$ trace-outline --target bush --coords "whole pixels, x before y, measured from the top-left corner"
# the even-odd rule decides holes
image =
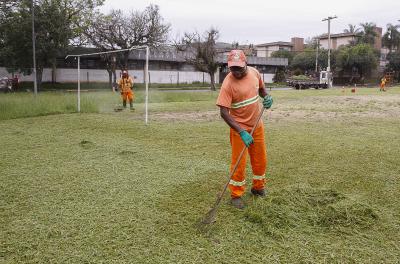
[[[276,73],[274,77],[273,78],[273,82],[275,83],[280,82],[284,82],[286,78],[285,77],[284,71],[281,69],[279,69]]]

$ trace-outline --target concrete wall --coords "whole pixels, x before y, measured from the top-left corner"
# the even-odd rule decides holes
[[[275,74],[265,73],[260,73],[262,80],[263,78],[264,83],[271,83],[273,82],[273,78]]]
[[[256,48],[256,56],[259,57],[267,57],[267,51],[266,47],[258,47],[260,48]]]
[[[332,38],[331,39],[331,49],[338,49],[340,46],[349,44],[355,38],[352,36],[344,36],[346,37]],[[326,49],[328,49],[328,39],[320,39],[320,47]]]
[[[209,74],[200,72],[190,71],[149,71],[150,83],[176,83],[180,83],[205,82],[210,82],[210,78]],[[80,69],[80,78],[81,82],[108,82],[108,71],[100,69]],[[61,69],[56,70],[56,82],[77,82],[77,69]],[[130,76],[136,76],[135,82],[140,83],[144,83],[144,71],[129,71]],[[44,69],[43,76],[43,82],[51,82],[51,69]],[[33,75],[24,76],[23,74],[19,75],[20,81],[33,81]],[[7,72],[5,68],[0,67],[0,77],[4,77],[6,76],[11,77],[11,74]],[[219,79],[217,71],[216,76],[216,81]],[[117,71],[117,79],[119,76],[119,71]]]
[[[274,51],[278,51],[279,50],[279,46],[277,45],[275,46],[262,47],[256,48],[257,52],[257,57],[271,57],[271,55]],[[290,50],[289,48],[286,50]],[[283,48],[286,49],[286,47]]]
[[[297,37],[293,37],[292,39],[291,37],[291,42],[293,45],[293,51],[298,52],[302,52],[304,49],[304,39],[302,38]]]
[[[210,83],[210,78],[209,74],[200,72],[174,71],[149,71],[150,75],[150,82],[153,83],[173,83],[172,84],[181,83],[203,82]],[[108,82],[108,74],[106,70],[81,69],[80,74],[81,82]],[[57,69],[56,77],[58,82],[77,82],[77,69]],[[135,82],[140,83],[144,83],[143,78],[144,74],[143,71],[130,71],[129,74],[136,77]],[[261,73],[261,76],[266,83],[271,83],[274,76],[272,73]],[[43,82],[51,82],[51,69],[44,69]],[[0,67],[0,77],[11,77],[11,74],[7,72],[5,68]],[[33,75],[25,76],[19,74],[20,81],[33,81]],[[218,82],[219,78],[219,70],[215,75],[215,81]],[[117,78],[119,78],[119,71],[117,71]]]
[[[374,47],[375,49],[380,50],[382,47],[382,28],[380,27],[375,27],[374,30],[376,33],[377,34],[375,38]]]

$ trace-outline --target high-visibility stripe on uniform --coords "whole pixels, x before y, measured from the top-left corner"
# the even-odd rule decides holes
[[[254,175],[253,178],[253,180],[264,180],[265,179],[265,175],[260,176]]]
[[[235,109],[243,107],[254,103],[258,101],[259,96],[258,95],[252,98],[248,99],[247,99],[241,102],[233,103],[231,106],[231,108]]]
[[[230,185],[237,186],[244,186],[246,182],[245,180],[241,182],[235,181],[231,179],[229,183]]]

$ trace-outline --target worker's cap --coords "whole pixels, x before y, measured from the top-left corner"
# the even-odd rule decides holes
[[[128,73],[125,69],[124,71],[123,69],[122,74],[127,74]]]
[[[246,65],[246,57],[243,51],[241,50],[231,50],[228,55],[228,67],[237,66],[241,67],[245,67]]]

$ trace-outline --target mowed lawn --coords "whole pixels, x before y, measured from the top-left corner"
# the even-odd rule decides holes
[[[207,227],[199,222],[211,207],[227,180],[230,158],[229,129],[219,116],[215,103],[218,92],[150,92],[149,125],[144,124],[144,94],[138,91],[135,112],[114,112],[113,108],[119,103],[118,95],[107,92],[83,93],[82,114],[75,113],[75,94],[40,93],[37,99],[28,94],[0,95],[0,263],[400,263],[400,88],[393,88],[382,94],[375,89],[357,89],[356,93],[340,89],[296,91],[271,91],[274,98],[273,110],[264,114],[269,161],[268,178],[268,196],[264,199],[256,199],[247,193],[244,198],[247,206],[243,212],[230,207],[228,193],[220,205],[216,223]],[[251,182],[250,168],[247,179]]]

